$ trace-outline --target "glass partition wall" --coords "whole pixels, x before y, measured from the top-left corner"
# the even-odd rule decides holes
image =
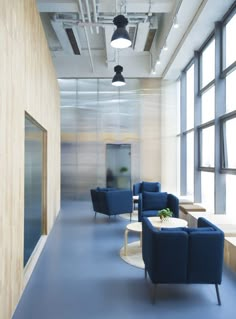
[[[90,189],[98,186],[103,187],[112,179],[116,186],[122,188],[130,188],[130,185],[140,180],[140,168],[147,159],[144,154],[140,162],[141,155],[145,153],[146,147],[152,147],[154,154],[158,154],[160,147],[160,100],[161,92],[160,81],[156,79],[128,79],[126,86],[119,89],[111,85],[111,79],[58,79],[61,94],[61,199],[73,199],[86,200],[90,199]],[[107,144],[116,147],[120,145],[125,145],[130,148],[130,156],[126,146],[119,147],[123,157],[117,157],[115,162],[114,157],[107,158]],[[107,176],[107,168],[113,169],[112,175],[116,174],[115,178]],[[127,159],[127,163],[123,163],[123,159]],[[148,125],[148,129],[142,129]],[[156,167],[161,164],[157,163]]]
[[[45,155],[45,145],[44,141],[46,132],[31,118],[26,114],[25,123],[25,189],[24,212],[24,266],[27,264],[42,234],[44,234],[46,228],[45,204],[45,189],[46,185],[44,181],[45,169],[44,161]]]

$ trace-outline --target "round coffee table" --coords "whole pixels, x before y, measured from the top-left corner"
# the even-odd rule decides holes
[[[171,217],[166,219],[167,220],[161,221],[160,217],[148,217],[148,218],[154,227],[159,228],[157,229],[164,228],[168,228],[183,227],[187,227],[188,224],[186,220],[178,218]]]
[[[124,237],[124,254],[126,257],[127,253],[128,237],[129,230],[130,231],[131,231],[135,232],[140,233],[140,247],[142,244],[142,223],[140,222],[133,222],[135,223],[131,223],[127,225],[125,230]]]

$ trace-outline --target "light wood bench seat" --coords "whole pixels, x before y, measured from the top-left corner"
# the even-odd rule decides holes
[[[236,237],[225,237],[224,246],[224,259],[225,263],[229,266],[229,268],[236,272]]]

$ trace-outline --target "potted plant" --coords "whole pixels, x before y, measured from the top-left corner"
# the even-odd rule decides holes
[[[158,216],[160,217],[161,221],[167,220],[169,217],[172,217],[173,213],[169,208],[164,209],[160,210]]]
[[[120,168],[120,173],[124,173],[128,171],[128,168],[124,166]]]

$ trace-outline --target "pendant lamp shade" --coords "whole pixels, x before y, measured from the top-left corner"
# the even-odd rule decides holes
[[[124,78],[122,74],[120,73],[123,71],[123,67],[119,65],[118,65],[114,67],[114,70],[116,73],[113,78],[112,81],[112,85],[115,86],[122,86],[126,85],[125,79]]]
[[[113,23],[117,26],[117,28],[114,32],[111,39],[111,46],[115,48],[120,48],[120,49],[129,47],[132,44],[127,31],[125,28],[128,23],[128,19],[126,18],[122,15],[118,15],[113,19]]]

